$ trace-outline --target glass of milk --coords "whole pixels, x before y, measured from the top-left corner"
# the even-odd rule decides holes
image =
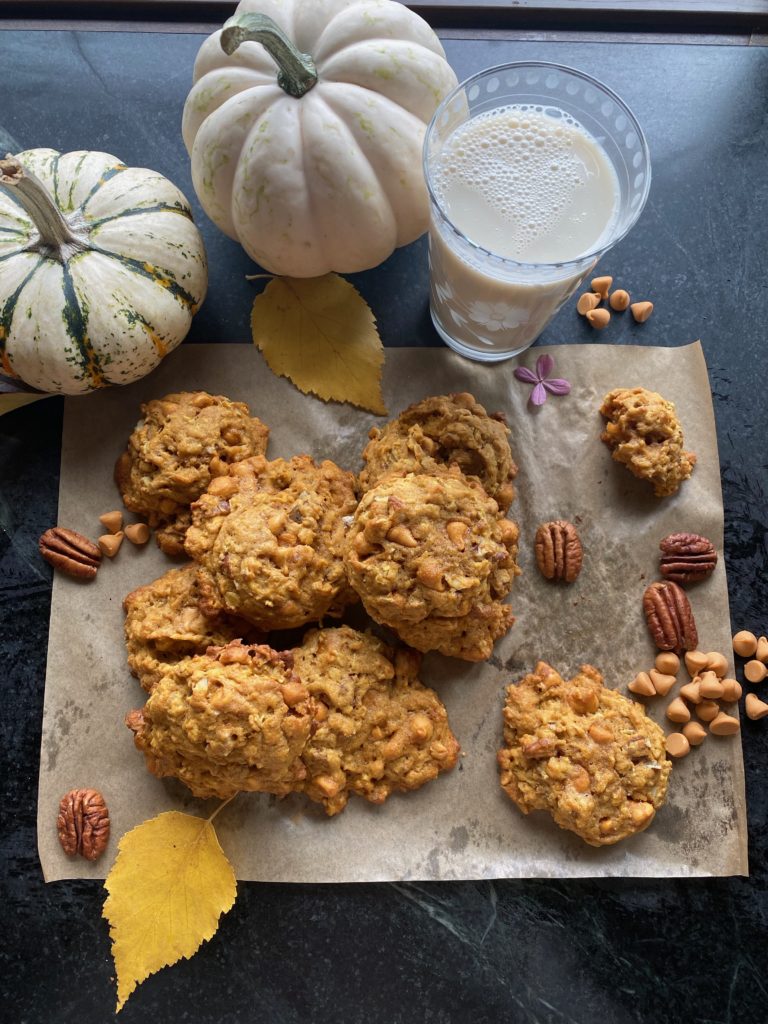
[[[511,358],[530,346],[558,310],[593,269],[601,256],[630,230],[644,208],[651,181],[650,157],[643,133],[630,109],[608,88],[582,72],[552,63],[520,62],[488,69],[464,81],[441,102],[428,128],[424,145],[424,171],[431,202],[429,243],[431,316],[438,332],[449,346],[468,358],[490,362]]]

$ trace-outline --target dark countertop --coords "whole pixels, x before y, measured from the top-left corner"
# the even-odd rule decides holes
[[[768,1019],[768,1003],[762,959],[768,903],[768,798],[763,776],[768,747],[768,723],[743,721],[750,836],[751,878],[689,881],[542,881],[328,886],[240,884],[236,905],[198,956],[152,977],[135,992],[120,1017],[127,1023],[148,1021],[289,1024],[339,1019],[352,1024],[525,1022],[755,1024]],[[702,338],[715,398],[726,513],[726,554],[733,626],[764,633],[768,627],[768,505],[766,498],[768,335],[768,47],[568,42],[539,43],[449,39],[445,47],[459,77],[509,59],[544,59],[577,66],[608,83],[631,105],[650,139],[654,180],[649,203],[638,225],[600,266],[638,294],[650,296],[658,308],[646,326],[618,317],[599,340],[666,346]],[[43,884],[36,852],[36,795],[51,574],[36,556],[37,538],[56,518],[62,400],[51,399],[0,418],[0,656],[5,669],[2,727],[2,931],[0,961],[2,1019],[19,1024],[99,1024],[112,1018],[115,999],[107,928],[100,916],[104,893],[94,882]],[[194,199],[178,123],[200,37],[181,33],[2,32],[3,93],[0,128],[22,147],[103,149],[163,172]],[[353,280],[371,303],[386,345],[438,344],[428,317],[424,240]],[[188,341],[247,341],[250,305],[257,286],[243,279],[254,268],[240,249],[213,228],[196,208],[211,264],[210,292]],[[597,340],[569,303],[543,335],[546,344]]]

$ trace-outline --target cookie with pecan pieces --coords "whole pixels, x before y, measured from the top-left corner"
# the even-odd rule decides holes
[[[300,756],[309,738],[313,720],[314,702],[293,671],[291,654],[279,654],[267,646],[248,647],[237,641],[171,665],[155,685],[144,707],[127,715],[126,724],[134,733],[135,746],[144,753],[149,771],[160,778],[171,776],[183,781],[196,797],[226,799],[240,791],[254,791],[285,795],[297,787],[307,774]]]
[[[469,392],[426,398],[405,410],[393,421],[380,428],[371,428],[370,440],[363,453],[365,467],[359,476],[362,491],[370,489],[384,476],[394,471],[401,473],[429,473],[444,467],[455,466],[467,476],[478,480],[503,512],[507,511],[514,497],[513,480],[517,472],[508,441],[510,431],[501,414],[489,415]]]
[[[330,816],[345,808],[351,792],[373,803],[382,803],[395,791],[413,791],[455,766],[460,748],[449,726],[446,709],[436,693],[417,679],[421,656],[405,648],[395,650],[373,636],[345,627],[310,631],[293,654],[295,671],[316,702],[315,725],[302,757],[308,775],[299,788],[311,798],[322,803]]]
[[[394,630],[403,641],[420,651],[435,650],[473,662],[489,657],[495,640],[509,629],[514,620],[510,607],[502,603],[519,571],[516,563],[518,534],[517,524],[501,517],[496,502],[488,496],[480,484],[465,477],[457,468],[433,473],[386,477],[362,497],[345,543],[345,562],[349,578],[371,617]]]
[[[354,476],[327,460],[317,464],[306,454],[288,460],[257,457],[232,465],[227,476],[218,477],[192,507],[192,525],[186,535],[185,550],[198,564],[202,611],[210,616],[221,612],[238,615],[264,630],[288,629],[329,616],[338,616],[347,605],[357,600],[347,581],[341,553],[348,520],[355,508]]]
[[[129,438],[127,448],[118,460],[115,469],[115,479],[125,505],[130,510],[146,519],[156,531],[157,542],[164,552],[172,556],[183,555],[184,535],[189,524],[189,507],[205,490],[212,479],[224,472],[229,464],[266,452],[269,430],[258,418],[251,416],[247,405],[203,392],[181,392],[147,402],[140,407],[142,417]]]
[[[540,661],[534,672],[507,688],[504,712],[504,747],[498,753],[501,787],[525,815],[536,809],[548,810],[559,827],[573,831],[591,846],[610,845],[646,829],[665,800],[672,763],[666,758],[664,733],[639,704],[604,686],[600,672],[587,664],[570,680],[565,680],[549,665]]]
[[[690,477],[696,462],[696,455],[684,449],[683,431],[673,403],[665,399],[659,394],[640,387],[614,389],[605,396],[599,412],[607,421],[601,439],[610,447],[613,460],[625,465],[634,476],[647,480],[653,485],[655,497],[664,497],[675,493],[683,481]]]

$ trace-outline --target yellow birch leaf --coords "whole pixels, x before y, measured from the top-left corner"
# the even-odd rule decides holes
[[[306,279],[274,278],[254,301],[251,317],[252,338],[274,373],[289,378],[303,393],[312,393],[324,400],[347,402],[378,414],[387,414],[380,387],[384,353],[372,311],[351,283],[331,272],[321,277]]]
[[[122,837],[117,858],[105,882],[108,894],[102,914],[109,921],[113,956],[117,975],[118,1013],[138,984],[153,973],[195,953],[202,943],[215,934],[220,916],[233,906],[236,894],[236,880],[231,866],[220,846],[211,821],[174,811],[163,813],[137,826]]]

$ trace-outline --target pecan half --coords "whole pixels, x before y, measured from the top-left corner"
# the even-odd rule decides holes
[[[102,556],[98,546],[82,535],[72,530],[61,527],[55,527],[46,531],[39,539],[39,551],[43,558],[56,569],[76,578],[86,580],[92,580],[96,575]]]
[[[684,584],[699,582],[707,578],[715,569],[717,562],[717,553],[712,543],[705,537],[691,533],[680,532],[670,535],[663,539],[659,545],[662,553],[660,564],[661,572],[664,577],[677,583]]]
[[[583,560],[583,549],[576,529],[570,522],[559,520],[541,524],[537,530],[535,538],[535,551],[538,567],[544,577],[550,580],[560,580],[570,584],[576,579],[581,569]]]
[[[664,651],[670,650],[678,652],[695,650],[698,643],[697,631],[691,607],[686,594],[676,583],[669,581],[652,583],[645,591],[643,598],[643,608],[650,633],[658,649]]]
[[[78,854],[90,860],[96,860],[103,852],[109,840],[110,824],[108,810],[103,797],[98,791],[91,789],[75,789],[67,793],[60,802],[57,824],[58,837],[64,852],[71,857]]]

